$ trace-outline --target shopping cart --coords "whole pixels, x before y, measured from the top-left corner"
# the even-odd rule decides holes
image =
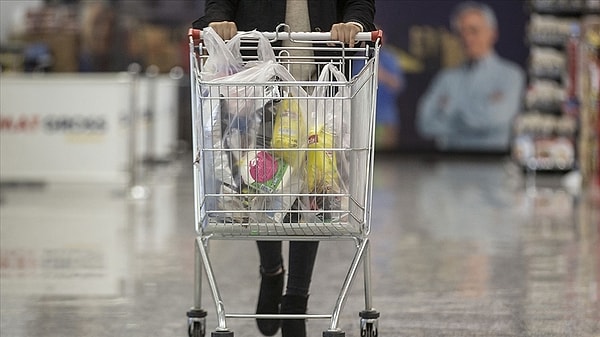
[[[261,40],[255,32],[239,32],[243,67],[237,74],[217,78],[206,76],[210,55],[206,49],[205,31],[190,29],[189,34],[194,162],[195,223],[197,235],[195,242],[195,283],[194,306],[187,312],[189,337],[205,336],[207,312],[202,309],[201,298],[203,270],[206,276],[216,309],[217,325],[211,336],[234,336],[227,325],[227,318],[291,319],[329,319],[329,328],[323,332],[323,337],[346,336],[339,326],[340,314],[361,263],[364,270],[365,309],[360,312],[361,336],[377,337],[379,312],[372,307],[369,233],[371,216],[375,110],[377,83],[378,55],[382,31],[359,33],[356,38],[359,44],[352,48],[330,39],[330,33],[310,33],[292,32],[287,25],[281,25],[273,32],[260,32],[274,52],[275,62],[260,61]],[[356,250],[344,280],[332,313],[324,314],[281,315],[235,314],[227,312],[216,281],[208,251],[209,240],[255,240],[308,241],[349,240],[355,244]],[[238,75],[244,71],[270,63],[272,74],[257,81]],[[285,71],[298,67],[307,74],[305,79],[290,78]],[[285,40],[295,43],[291,46],[281,47]]]

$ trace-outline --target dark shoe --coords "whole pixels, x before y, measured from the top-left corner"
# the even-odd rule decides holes
[[[282,267],[281,272],[274,275],[265,274],[261,269],[261,282],[256,314],[278,314],[283,291],[284,271]],[[261,333],[266,336],[272,336],[276,334],[280,326],[280,319],[257,319],[257,326]]]
[[[305,314],[307,309],[308,296],[291,295],[286,295],[282,297],[281,310],[281,314]],[[306,337],[306,328],[305,319],[283,319],[281,323],[282,333],[282,337]]]

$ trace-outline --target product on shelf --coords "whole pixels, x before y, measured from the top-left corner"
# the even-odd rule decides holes
[[[528,31],[530,43],[535,45],[556,46],[563,46],[571,34],[571,28],[573,24],[577,24],[578,19],[569,17],[568,18],[553,16],[555,15],[546,15],[532,14],[529,25],[529,31]]]
[[[532,47],[530,51],[530,73],[535,77],[555,79],[559,79],[563,76],[566,63],[566,58],[564,54],[553,48],[545,47]]]
[[[525,105],[528,110],[540,110],[552,113],[560,113],[561,107],[565,97],[565,92],[559,83],[551,80],[541,79],[536,79],[531,82],[527,91],[525,99],[526,100]]]

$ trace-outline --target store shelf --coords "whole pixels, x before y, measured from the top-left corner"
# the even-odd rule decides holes
[[[529,0],[528,5],[531,14],[527,32],[527,39],[530,46],[530,55],[528,68],[529,80],[529,88],[525,96],[524,112],[515,118],[512,154],[514,161],[528,171],[569,171],[581,167],[583,161],[598,163],[597,136],[600,132],[597,128],[590,130],[590,119],[597,120],[597,112],[593,113],[596,117],[588,117],[594,105],[597,111],[597,95],[590,94],[591,89],[584,89],[583,81],[594,81],[589,78],[589,62],[585,63],[581,56],[586,32],[584,23],[593,13],[600,13],[600,0]],[[589,157],[589,153],[595,153],[592,159],[582,157]],[[586,163],[587,168],[598,164]],[[590,102],[589,96],[596,97]]]
[[[563,0],[532,0],[529,5],[532,12],[543,14],[564,15],[575,15],[596,14],[600,13],[600,1],[594,0],[571,0],[567,1]]]
[[[580,123],[581,127],[578,141],[578,150],[580,154],[579,161],[579,165],[582,175],[584,183],[588,184],[593,181],[600,183],[600,72],[600,16],[587,16],[582,21],[582,41],[580,63],[580,88],[581,106]]]
[[[528,40],[528,44],[533,45],[551,47],[558,48],[562,48],[567,38],[563,36],[550,36],[536,35],[532,35],[534,36],[529,36]]]
[[[544,158],[533,158],[523,166],[528,169],[534,171],[552,173],[566,173],[572,170],[573,165],[568,163],[563,165],[554,161],[555,160]]]
[[[520,166],[528,170],[543,171],[568,171],[573,169],[576,165],[575,148],[575,139],[571,137],[553,135],[549,136],[540,133],[536,135],[529,134],[520,136],[515,139],[513,150],[513,157]]]

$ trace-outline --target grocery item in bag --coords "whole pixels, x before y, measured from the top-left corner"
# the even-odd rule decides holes
[[[313,129],[309,132],[308,141],[307,162],[306,166],[307,174],[306,178],[309,191],[320,193],[326,193],[338,190],[338,173],[337,169],[336,156],[335,152],[330,149],[334,147],[334,136],[331,132],[327,132],[323,126],[318,131]]]
[[[306,171],[306,180],[308,191],[312,194],[309,199],[310,201],[310,209],[314,211],[320,211],[315,214],[320,221],[327,221],[332,220],[333,213],[329,212],[340,208],[340,201],[339,197],[330,194],[340,193],[339,178],[335,151],[331,150],[334,146],[334,137],[333,133],[326,131],[323,126],[317,131],[313,129],[309,132]]]
[[[291,169],[287,163],[281,159],[277,158],[267,151],[249,151],[241,161],[240,166],[240,172],[243,182],[257,192],[266,193],[275,193],[282,190],[283,186],[291,179]]]
[[[297,149],[302,147],[306,142],[306,122],[304,117],[298,99],[288,98],[282,100],[277,108],[276,115],[273,127],[273,131],[271,145],[273,149]],[[290,165],[297,168],[301,165],[303,152],[297,151],[274,151],[275,155],[283,159]]]
[[[261,221],[265,220],[280,223],[295,200],[295,196],[299,191],[300,186],[298,180],[295,176],[295,170],[282,159],[276,157],[267,151],[249,151],[240,163],[240,170],[242,179],[249,187],[249,191],[256,192],[265,195],[253,198],[250,207],[253,210],[267,211],[254,214],[253,221]],[[261,219],[260,214],[264,214],[267,219]]]

